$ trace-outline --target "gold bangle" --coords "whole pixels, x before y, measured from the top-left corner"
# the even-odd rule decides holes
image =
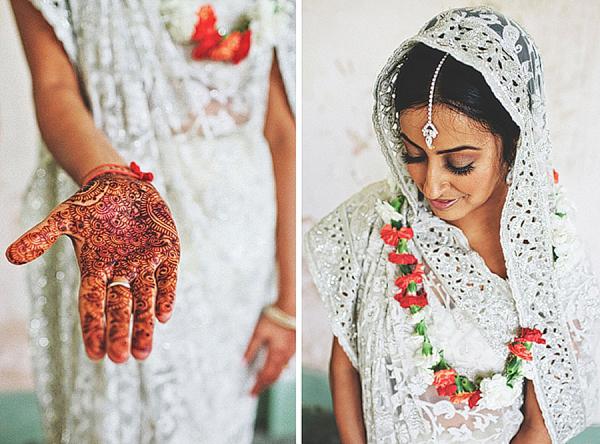
[[[274,304],[271,304],[263,308],[263,314],[270,320],[279,326],[293,330],[296,330],[296,318],[293,316],[287,314]]]

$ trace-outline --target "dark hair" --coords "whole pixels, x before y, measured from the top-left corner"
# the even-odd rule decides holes
[[[494,95],[482,75],[476,70],[448,56],[439,73],[435,84],[434,97],[434,103],[443,104],[465,115],[480,124],[494,135],[501,138],[503,149],[502,156],[506,166],[512,166],[516,153],[516,142],[520,133],[519,128],[499,101]],[[429,47],[419,42],[407,54],[405,61],[398,74],[395,90],[395,106],[399,116],[405,110],[423,107],[428,105],[430,87],[434,72],[444,54],[443,52]]]

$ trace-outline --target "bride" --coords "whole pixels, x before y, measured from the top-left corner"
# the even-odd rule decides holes
[[[336,419],[343,442],[379,442],[564,443],[580,432],[595,414],[598,392],[595,356],[599,306],[598,289],[574,231],[571,208],[552,168],[540,55],[533,41],[519,25],[490,8],[468,8],[446,11],[433,19],[394,52],[377,79],[375,90],[374,127],[392,174],[390,181],[373,184],[341,205],[308,233],[306,240],[310,268],[328,311],[335,337],[331,361],[331,381]]]

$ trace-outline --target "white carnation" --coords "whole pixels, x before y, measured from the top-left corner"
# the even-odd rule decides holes
[[[532,361],[527,361],[525,360],[521,362],[520,370],[522,375],[526,378],[530,380],[532,380],[534,375],[534,370]]]
[[[480,406],[492,410],[496,410],[512,405],[521,393],[522,389],[521,379],[514,380],[514,389],[507,385],[507,378],[500,374],[496,374],[491,378],[486,378],[481,381],[480,388],[482,397],[479,403]]]
[[[427,370],[437,364],[440,360],[440,355],[438,350],[434,347],[431,355],[424,355],[421,348],[415,351],[413,359],[415,366],[422,369]]]
[[[572,245],[575,241],[576,235],[576,231],[574,226],[571,222],[567,217],[561,217],[555,214],[551,216],[552,236],[552,244],[556,247],[564,245]]]
[[[574,206],[571,201],[567,198],[566,193],[564,186],[558,186],[556,194],[557,198],[556,199],[556,212],[566,215],[566,217],[573,218],[575,215],[576,210]]]
[[[401,215],[397,212],[395,210],[388,202],[382,202],[380,198],[375,203],[376,210],[385,223],[390,223],[391,220],[395,220],[399,221],[403,219]]]
[[[198,4],[192,4],[178,0],[166,0],[161,2],[160,12],[167,29],[174,42],[182,44],[189,43],[198,19],[197,12],[198,8]]]
[[[417,312],[409,315],[408,323],[411,325],[415,325],[422,321],[424,319],[425,319],[429,320],[431,313],[431,309],[429,305],[427,305]],[[429,323],[427,323],[428,325],[428,331],[429,329]]]
[[[285,25],[287,18],[285,14],[290,6],[287,2],[283,1],[267,0],[259,0],[248,14],[250,21],[250,28],[252,32],[253,44],[260,45],[271,45],[276,43],[280,33]]]

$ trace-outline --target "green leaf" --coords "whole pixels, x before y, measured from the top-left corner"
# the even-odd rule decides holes
[[[425,321],[424,319],[415,325],[415,333],[419,334],[420,335],[425,335],[427,330],[425,323]]]
[[[407,288],[407,292],[410,293],[416,293],[417,291],[417,286],[415,282],[411,280],[408,285]]]
[[[407,252],[407,243],[406,239],[400,238],[397,247],[397,252],[399,253],[403,253]]]
[[[399,266],[398,264],[400,271],[404,274],[402,275],[407,275],[411,273],[411,271],[410,266],[401,264]]]
[[[424,341],[422,349],[422,354],[426,356],[429,356],[433,354],[433,348],[431,344],[430,344],[427,339],[426,341]]]
[[[390,224],[393,228],[398,229],[402,228],[402,226],[403,226],[401,222],[397,220],[393,220],[393,218],[390,223]]]
[[[402,195],[399,196],[390,202],[391,206],[393,207],[396,212],[400,212],[400,210],[405,200],[404,196]]]
[[[423,307],[421,307],[417,305],[411,305],[410,307],[410,311],[413,315],[422,310]]]

